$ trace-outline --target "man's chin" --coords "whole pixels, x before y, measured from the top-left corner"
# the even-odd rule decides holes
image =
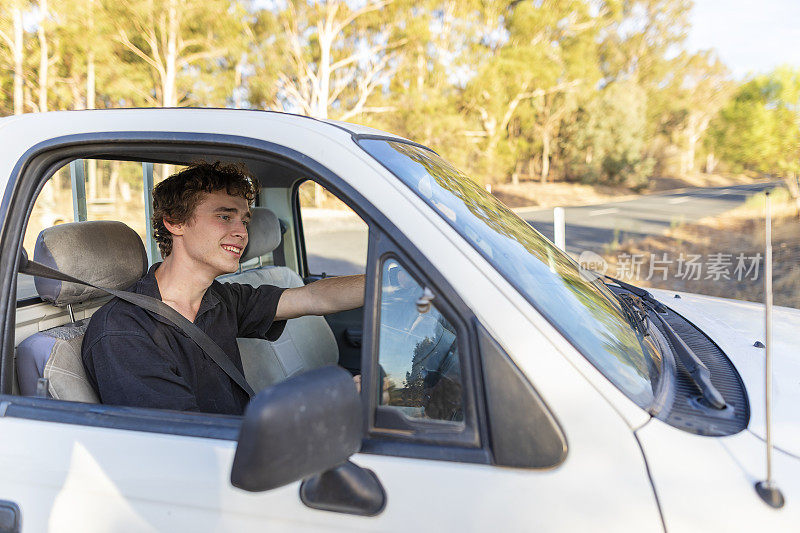
[[[230,261],[220,261],[213,264],[216,272],[215,277],[233,273],[237,272],[239,267],[239,261],[234,262],[229,260]]]
[[[239,264],[238,262],[234,265],[236,266],[226,265],[224,269],[219,275],[229,274],[237,272],[239,268]]]

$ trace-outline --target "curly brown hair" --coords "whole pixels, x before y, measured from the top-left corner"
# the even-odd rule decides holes
[[[155,187],[153,191],[153,209],[152,222],[154,237],[159,247],[162,257],[165,258],[172,252],[173,236],[163,223],[164,219],[176,224],[184,223],[191,219],[197,206],[201,202],[202,194],[225,190],[229,195],[244,198],[250,206],[256,198],[258,187],[257,181],[243,164],[197,161],[181,171],[170,176]]]

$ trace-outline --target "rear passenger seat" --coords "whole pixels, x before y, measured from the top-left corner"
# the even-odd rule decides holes
[[[289,320],[281,337],[275,342],[257,339],[238,339],[245,375],[250,385],[257,391],[299,373],[329,364],[337,364],[339,355],[337,344],[333,333],[324,318],[320,316],[307,316]],[[278,218],[271,210],[261,207],[252,208],[252,216],[249,228],[249,243],[240,261],[245,262],[272,252],[281,244],[282,235]],[[256,286],[267,284],[288,288],[303,287],[303,282],[299,275],[285,266],[263,266],[220,278],[222,282],[233,282]]]

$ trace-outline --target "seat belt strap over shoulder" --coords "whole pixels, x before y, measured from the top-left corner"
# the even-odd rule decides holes
[[[18,272],[34,276],[81,284],[103,291],[120,299],[154,313],[165,318],[175,325],[197,344],[230,378],[246,392],[252,400],[255,394],[242,374],[218,344],[202,330],[177,311],[160,300],[145,295],[98,286],[73,277],[39,263],[30,260],[23,254]]]

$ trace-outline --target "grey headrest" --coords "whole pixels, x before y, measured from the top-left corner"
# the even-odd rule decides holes
[[[64,273],[99,286],[117,289],[127,288],[145,274],[147,267],[147,258],[141,238],[124,223],[115,221],[88,221],[62,224],[42,230],[37,239],[34,252],[34,261],[56,269]],[[78,303],[107,294],[83,285],[38,277],[34,277],[35,286],[41,298],[60,306]]]
[[[251,209],[252,215],[248,229],[248,244],[239,262],[244,262],[248,260],[265,254],[271,252],[277,248],[281,241],[281,234],[280,223],[276,215],[270,209],[262,207],[255,207]]]

